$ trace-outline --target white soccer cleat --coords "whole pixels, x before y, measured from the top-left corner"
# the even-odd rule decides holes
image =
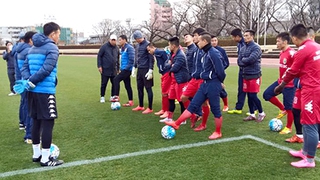
[[[103,97],[100,98],[100,103],[105,103],[105,98]]]

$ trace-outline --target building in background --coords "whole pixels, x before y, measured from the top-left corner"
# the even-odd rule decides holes
[[[156,24],[154,24],[158,27],[164,26],[166,23],[171,22],[172,22],[172,11],[171,4],[166,0],[151,0],[150,4],[150,8],[151,14],[150,21],[153,25],[154,21]]]

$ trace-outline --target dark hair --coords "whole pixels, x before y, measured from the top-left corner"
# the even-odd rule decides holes
[[[155,47],[155,44],[152,42],[151,42],[147,45],[150,47]]]
[[[43,27],[43,31],[45,36],[49,36],[52,32],[54,32],[58,30],[60,30],[60,26],[57,24],[53,22],[48,22],[50,23],[46,23]]]
[[[197,33],[199,35],[203,32],[207,31],[203,28],[196,28],[193,32],[193,34]]]
[[[37,33],[33,31],[29,31],[25,34],[24,38],[24,42],[26,43],[29,43],[30,41],[30,40],[34,34],[35,34]]]
[[[212,35],[211,34],[211,38],[216,38],[218,36]]]
[[[119,37],[122,39],[127,41],[127,36],[125,35],[120,35]]]
[[[170,44],[174,45],[178,47],[179,47],[180,43],[179,45],[179,38],[177,37],[171,37],[169,40]]]
[[[293,26],[290,31],[291,36],[297,37],[299,39],[303,38],[308,36],[307,28],[302,24],[298,24],[294,26]]]
[[[184,36],[184,37],[188,35],[192,36],[193,38],[193,34],[189,33],[185,33]]]
[[[210,35],[210,38],[212,36],[209,32],[205,31],[203,32],[202,32],[198,35],[202,36],[200,35],[206,35],[204,34],[209,35]]]
[[[251,34],[249,35],[255,36],[255,31],[250,29],[249,29],[244,32],[249,32]]]
[[[204,33],[200,35],[200,37],[201,39],[206,41],[208,43],[212,42],[211,41],[211,35],[207,33]]]
[[[282,32],[278,34],[276,38],[281,38],[283,41],[287,41],[289,44],[290,40],[290,34],[287,32]]]
[[[237,36],[242,37],[243,36],[241,30],[238,28],[235,29],[231,31],[231,35],[235,37]]]
[[[9,45],[7,44],[9,43],[13,44],[12,43],[11,41],[6,41],[5,46]]]

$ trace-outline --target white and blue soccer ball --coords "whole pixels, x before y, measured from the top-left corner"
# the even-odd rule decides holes
[[[282,130],[283,126],[283,124],[281,120],[276,118],[274,118],[270,120],[269,123],[269,127],[271,131],[273,131],[278,132]]]
[[[176,133],[175,129],[172,127],[167,125],[163,127],[161,131],[161,134],[164,139],[171,139],[175,137]]]
[[[57,159],[59,157],[60,151],[57,145],[53,144],[51,144],[50,149],[50,155],[53,159]]]
[[[120,110],[121,106],[122,105],[118,102],[112,102],[111,105],[111,109],[114,110]]]

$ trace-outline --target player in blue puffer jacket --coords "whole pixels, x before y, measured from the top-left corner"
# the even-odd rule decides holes
[[[33,119],[32,137],[33,155],[32,162],[40,162],[40,166],[57,166],[63,164],[63,161],[51,158],[50,157],[50,148],[52,140],[52,133],[54,125],[54,120],[58,117],[57,113],[55,93],[56,93],[57,77],[57,66],[59,54],[59,50],[56,44],[59,40],[60,34],[60,26],[52,21],[43,26],[43,33],[38,33],[32,36],[33,46],[29,51],[26,59],[21,70],[22,78],[26,80],[17,81],[14,89],[21,93],[24,91],[21,87],[29,91],[27,95],[29,108],[29,114]],[[42,151],[40,147],[40,134],[41,136]]]
[[[20,78],[15,80],[20,80],[22,79],[20,70],[22,67],[27,56],[29,49],[32,47],[33,43],[31,39],[32,37],[36,32],[30,31],[25,34],[24,38],[24,42],[20,42],[16,49],[16,55],[15,53],[16,61],[16,78]],[[32,119],[28,114],[27,92],[23,92],[21,95],[20,105],[19,114],[20,116],[23,120],[25,127],[25,131],[26,133],[24,137],[24,141],[28,144],[32,144],[31,132],[32,124]]]
[[[121,47],[120,53],[121,55],[120,65],[121,63],[120,70],[120,74],[116,75],[113,81],[114,85],[114,95],[111,100],[113,102],[117,102],[119,101],[120,83],[122,81],[124,82],[125,88],[127,92],[128,100],[130,100],[126,103],[122,105],[125,107],[130,107],[134,105],[133,100],[133,93],[131,85],[131,81],[130,77],[134,62],[135,55],[135,51],[132,45],[128,44],[127,41],[127,36],[122,34],[119,38],[119,43]]]

